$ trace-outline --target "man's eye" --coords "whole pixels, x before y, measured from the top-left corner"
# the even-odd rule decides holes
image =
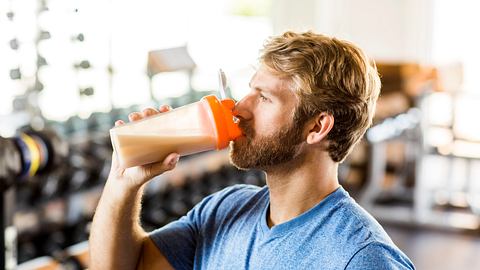
[[[259,96],[262,101],[264,101],[265,102],[270,100],[261,94]]]

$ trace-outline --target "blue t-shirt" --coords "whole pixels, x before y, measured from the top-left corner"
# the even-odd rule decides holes
[[[350,197],[348,193],[341,187],[305,213],[287,222],[268,228],[266,215],[269,204],[269,191],[267,187],[260,188],[248,185],[235,185],[207,197],[182,218],[152,232],[150,237],[175,269],[363,269],[415,269],[407,256],[398,249],[380,225]]]

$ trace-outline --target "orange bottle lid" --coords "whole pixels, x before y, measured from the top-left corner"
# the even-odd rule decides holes
[[[217,138],[217,150],[223,149],[229,145],[229,142],[233,140],[242,135],[242,133],[236,122],[233,112],[235,106],[235,102],[231,99],[219,100],[215,95],[210,95],[202,98],[202,99],[209,103],[208,104],[211,110],[214,122],[214,126],[216,130]]]

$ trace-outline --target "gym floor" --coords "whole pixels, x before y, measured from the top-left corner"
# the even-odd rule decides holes
[[[382,224],[387,232],[395,243],[413,262],[417,269],[453,270],[468,269],[480,269],[480,233],[455,231],[426,228],[409,227],[386,224]]]

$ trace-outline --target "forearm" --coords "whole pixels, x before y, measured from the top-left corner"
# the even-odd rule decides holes
[[[143,240],[147,235],[140,225],[139,220],[143,188],[131,191],[122,190],[112,181],[107,181],[93,220],[89,242],[90,247],[90,269],[135,269],[141,250]]]
[[[144,240],[148,240],[148,236],[140,225],[141,200],[143,193],[143,186],[156,176],[175,168],[179,158],[179,154],[173,153],[169,154],[164,160],[144,165],[127,168],[120,166],[114,150],[112,154],[112,164],[108,179],[96,211],[93,221],[89,240],[90,254],[90,269],[99,269],[103,270],[112,269],[118,270],[127,269],[135,269],[139,260],[140,256],[144,257],[146,252],[142,248]],[[158,111],[149,107],[140,113],[136,112],[129,114],[129,120],[134,121],[169,110],[165,105]],[[123,121],[119,120],[115,122],[115,126],[124,125]],[[161,253],[155,248],[156,255]],[[154,260],[158,260],[159,256],[154,256]]]

